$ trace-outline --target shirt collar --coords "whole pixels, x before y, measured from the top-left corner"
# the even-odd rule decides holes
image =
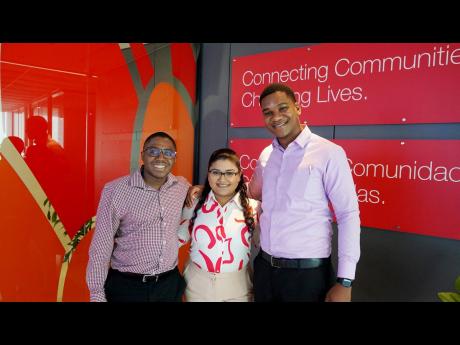
[[[240,192],[237,192],[232,199],[230,199],[224,207],[227,207],[228,205],[235,204],[238,208],[242,210],[243,208],[240,201]],[[211,203],[218,202],[212,190],[211,190],[208,195],[208,197],[206,203],[206,204]]]
[[[311,138],[312,133],[310,129],[305,124],[305,127],[296,138],[292,143],[296,143],[299,147],[303,148],[307,145]],[[279,143],[277,138],[275,137],[272,142],[272,146],[281,150],[284,151],[284,149]]]
[[[138,188],[147,189],[153,189],[153,188],[147,185],[144,180],[142,176],[143,166],[141,166],[141,167],[132,173],[130,177],[129,184],[130,186]],[[177,179],[173,174],[169,173],[166,182],[162,185],[160,189],[167,188],[168,188],[179,181]]]

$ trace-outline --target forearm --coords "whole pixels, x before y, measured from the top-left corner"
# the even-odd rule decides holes
[[[113,245],[109,245],[103,246],[96,241],[92,242],[89,253],[89,258],[87,272],[87,282],[88,288],[90,292],[90,300],[102,302],[106,300],[104,287],[110,265],[110,261]]]
[[[184,207],[182,211],[180,226],[179,225],[178,233],[179,247],[180,247],[186,244],[190,239],[191,234],[190,233],[191,229],[190,228],[190,221],[193,216],[194,212],[194,210],[199,200],[195,199],[191,207]]]
[[[337,219],[338,225],[338,267],[337,276],[344,278],[354,279],[355,277],[356,266],[360,257],[360,234],[361,230],[360,227],[359,212],[356,210],[344,215]]]

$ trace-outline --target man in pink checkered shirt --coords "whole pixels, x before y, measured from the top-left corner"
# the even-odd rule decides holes
[[[185,178],[173,175],[171,171],[176,159],[176,145],[174,139],[164,132],[156,132],[145,140],[142,152],[143,165],[130,175],[119,178],[106,184],[103,190],[96,217],[96,228],[89,252],[89,259],[86,276],[91,301],[137,302],[158,301],[181,301],[186,284],[177,267],[178,257],[178,231],[184,201],[190,184]]]

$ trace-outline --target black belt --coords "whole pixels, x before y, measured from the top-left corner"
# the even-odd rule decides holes
[[[111,268],[110,270],[115,273],[130,278],[144,282],[153,281],[157,282],[161,278],[165,278],[172,273],[177,271],[177,265],[174,269],[164,272],[157,274],[149,275],[151,274],[143,274],[128,272],[124,272],[114,269]]]
[[[272,256],[265,252],[260,249],[260,254],[263,259],[269,263],[272,267],[279,268],[314,268],[319,267],[329,262],[331,258],[312,258],[296,259],[280,258]]]

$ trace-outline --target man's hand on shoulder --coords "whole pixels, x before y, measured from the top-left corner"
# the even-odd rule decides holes
[[[185,202],[185,206],[190,208],[193,206],[194,200],[200,197],[204,188],[204,186],[202,185],[196,185],[194,186],[190,186],[188,190],[187,195]]]

